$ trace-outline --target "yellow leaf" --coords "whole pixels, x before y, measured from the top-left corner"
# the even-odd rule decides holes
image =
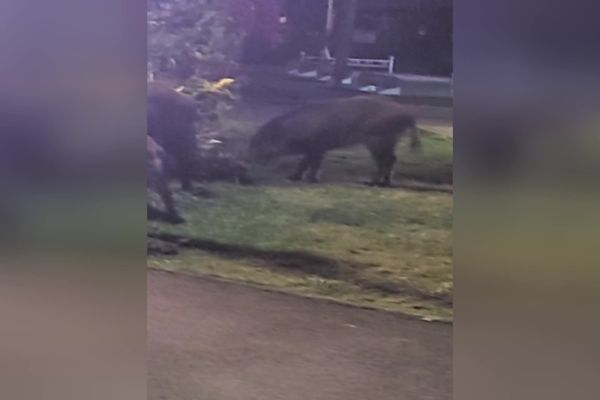
[[[220,80],[211,84],[210,87],[211,90],[218,91],[228,88],[230,86],[235,83],[235,80],[231,78],[224,78]]]

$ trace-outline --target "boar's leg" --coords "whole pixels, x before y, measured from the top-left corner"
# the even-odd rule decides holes
[[[383,160],[386,160],[379,154],[372,154],[376,164],[376,170],[373,175],[369,185],[374,186],[385,186],[385,177],[387,169],[388,169],[386,165],[390,163]]]
[[[168,185],[168,179],[165,172],[165,163],[167,160],[167,156],[163,148],[159,145],[149,136],[147,138],[147,188],[152,190],[160,195],[167,212],[163,212],[153,207],[149,203],[147,206],[147,216],[149,219],[160,220],[176,223],[184,222],[175,209],[175,205],[170,191]]]
[[[312,163],[310,155],[305,155],[300,162],[294,173],[290,176],[288,178],[289,180],[294,181],[299,181],[303,179],[304,174],[311,164]]]
[[[324,157],[324,153],[311,157],[307,175],[307,181],[313,183],[319,182],[319,177],[321,166]]]
[[[194,169],[196,167],[195,162],[195,154],[188,149],[184,150],[182,148],[179,152],[179,157],[177,157],[176,163],[177,175],[180,182],[182,190],[188,192],[192,192],[192,185]]]
[[[166,222],[174,224],[179,224],[185,222],[183,218],[178,215],[172,215],[168,213],[158,209],[153,206],[148,204],[147,207],[147,216],[148,220],[155,221],[159,221]]]
[[[179,168],[179,177],[181,184],[181,188],[183,191],[190,192],[192,191],[192,180],[191,175],[185,165],[180,165]]]
[[[321,163],[324,155],[321,153],[316,154],[306,154],[300,162],[296,170],[288,179],[292,181],[298,181],[302,180],[307,170],[309,170],[307,179],[311,182],[316,182],[318,177],[317,176],[320,169]]]
[[[368,144],[368,147],[375,162],[377,167],[377,169],[370,183],[372,186],[382,186],[386,187],[391,185],[392,175],[394,165],[397,159],[395,155],[396,142],[395,138],[390,138],[386,140],[381,140],[375,143]]]
[[[174,223],[181,223],[185,221],[178,213],[170,190],[168,186],[168,182],[162,171],[151,169],[148,177],[150,185],[159,195],[164,205],[166,211],[164,214],[148,204],[147,210],[149,219],[154,219],[165,220]]]
[[[388,187],[391,186],[392,177],[393,173],[393,168],[396,161],[396,156],[393,154],[387,154],[381,161],[382,167],[382,171],[380,185],[384,187]]]
[[[179,214],[176,209],[173,199],[172,195],[165,182],[164,187],[159,187],[159,194],[165,206],[166,211],[170,222],[177,223],[185,222]]]

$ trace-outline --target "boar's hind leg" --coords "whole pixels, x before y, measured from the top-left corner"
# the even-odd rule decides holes
[[[397,160],[396,156],[393,154],[386,156],[382,161],[382,166],[383,164],[382,171],[383,169],[380,185],[386,187],[391,186],[392,177],[393,173],[393,169],[394,165]]]
[[[374,154],[373,157],[375,160],[377,165],[377,169],[370,183],[371,185],[376,186],[381,186],[386,187],[391,185],[393,167],[396,161],[396,157],[392,154]]]
[[[369,146],[369,149],[373,158],[377,165],[377,169],[370,183],[371,185],[378,186],[382,186],[386,187],[391,185],[393,169],[395,163],[397,159],[395,155],[395,143],[390,141],[386,143],[380,143]]]
[[[323,154],[319,154],[319,155],[311,157],[307,177],[307,181],[313,183],[319,182],[319,177],[321,166],[324,156]]]

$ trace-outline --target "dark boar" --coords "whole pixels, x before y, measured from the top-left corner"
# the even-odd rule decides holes
[[[174,165],[175,174],[179,179],[183,189],[187,191],[191,190],[191,184],[198,157],[198,151],[195,125],[198,120],[197,103],[190,97],[180,93],[161,82],[149,82],[147,97],[147,119],[148,133],[165,151]]]
[[[368,148],[377,166],[371,185],[387,186],[391,184],[392,170],[396,160],[395,151],[397,143],[401,136],[408,134],[411,140],[411,147],[416,150],[421,146],[413,113],[407,108],[383,96],[359,96],[312,104],[275,118],[258,130],[250,144],[250,158],[256,161],[265,162],[279,156],[300,154],[304,156],[293,175],[288,178],[292,180],[300,180],[304,178],[311,182],[317,182],[322,160],[329,150],[362,144]]]
[[[147,205],[148,219],[161,220],[173,223],[181,223],[185,221],[179,214],[175,206],[172,194],[169,188],[164,166],[165,156],[164,151],[151,137],[147,136],[147,187],[159,194],[166,210],[164,211],[159,210],[149,204]]]

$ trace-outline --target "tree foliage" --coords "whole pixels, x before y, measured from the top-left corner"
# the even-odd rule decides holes
[[[199,114],[203,116],[197,127],[199,144],[204,154],[220,154],[219,145],[221,141],[221,117],[236,98],[233,83],[239,75],[239,60],[245,36],[257,31],[264,35],[269,35],[278,22],[279,10],[278,5],[280,0],[148,0],[148,78],[165,81],[171,84],[174,89],[194,97],[198,104]],[[207,158],[207,166],[215,164],[223,165],[222,161]],[[231,164],[231,170],[237,168],[236,164]]]
[[[279,0],[148,0],[148,71],[156,78],[172,80],[180,83],[192,77],[213,80],[235,75],[238,70],[238,62],[244,37],[249,34],[257,32],[266,37],[275,36],[280,12]]]
[[[229,0],[216,2],[209,0],[152,0],[148,5],[148,68],[150,73],[158,78],[181,82],[194,76],[212,80],[234,73],[236,55],[243,36],[243,29],[237,25],[225,6]]]

